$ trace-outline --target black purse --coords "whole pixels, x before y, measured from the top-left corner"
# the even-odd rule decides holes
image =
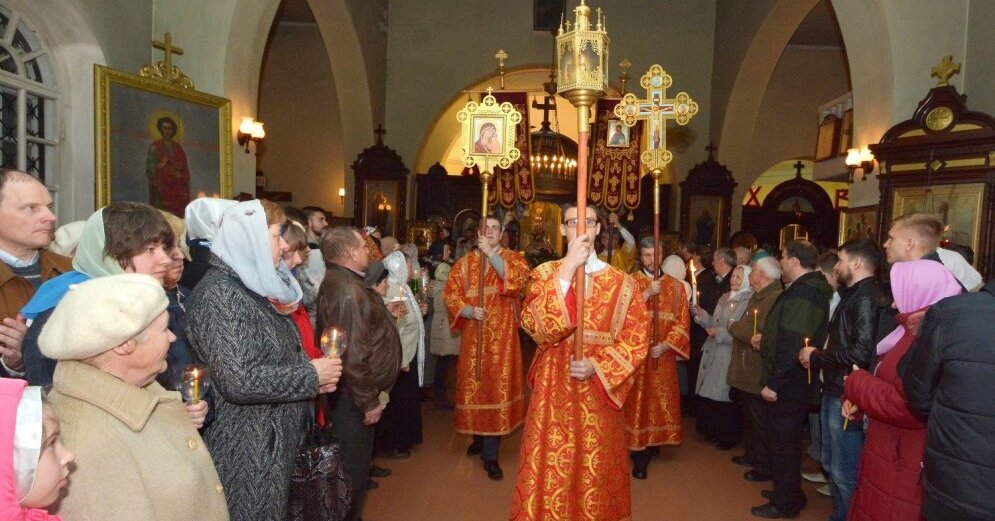
[[[292,469],[288,507],[288,521],[342,521],[347,514],[351,505],[352,484],[345,470],[343,450],[339,441],[331,435],[328,428],[322,429],[317,424],[314,413],[314,407],[311,407],[309,425]]]

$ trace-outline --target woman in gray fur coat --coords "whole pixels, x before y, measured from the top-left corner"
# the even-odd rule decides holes
[[[232,521],[285,521],[291,469],[306,426],[307,411],[317,393],[333,391],[342,371],[341,359],[319,358],[310,362],[302,350],[300,337],[290,314],[301,301],[301,288],[281,260],[286,247],[280,232],[286,220],[283,210],[271,202],[255,200],[240,203],[226,210],[211,249],[210,267],[190,298],[187,334],[192,349],[209,367],[216,418],[203,434],[224,487]]]

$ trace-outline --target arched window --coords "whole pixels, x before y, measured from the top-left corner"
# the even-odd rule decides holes
[[[0,4],[0,167],[17,169],[29,173],[48,185],[51,191],[55,190],[57,165],[56,152],[58,132],[56,107],[58,93],[49,61],[49,51],[41,38],[18,13]]]

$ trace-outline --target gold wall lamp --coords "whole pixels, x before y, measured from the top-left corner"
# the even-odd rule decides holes
[[[861,167],[862,171],[862,175],[861,179],[866,181],[867,177],[872,175],[875,165],[875,157],[866,145],[860,148],[849,148],[845,161],[849,174],[849,182],[853,182],[856,169]]]
[[[251,117],[242,117],[240,125],[237,134],[237,141],[240,146],[244,146],[244,153],[249,154],[249,143],[256,142],[257,152],[258,154],[258,142],[265,138],[266,133],[263,127],[263,123],[255,120]]]

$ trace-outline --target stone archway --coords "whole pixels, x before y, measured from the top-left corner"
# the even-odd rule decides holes
[[[818,0],[782,0],[773,7],[754,37],[740,67],[729,100],[719,139],[719,158],[738,176],[747,176],[757,119],[771,78],[784,50],[794,33]],[[888,30],[887,18],[880,3],[857,0],[831,0],[846,48],[859,51],[846,54],[854,102],[854,143],[872,143],[891,125],[893,101],[893,62],[889,40],[880,36]],[[876,182],[866,184],[850,195],[852,205],[873,204],[877,197]],[[741,177],[733,200],[740,200],[754,179]],[[734,211],[732,226],[734,230],[741,226],[741,214]]]

